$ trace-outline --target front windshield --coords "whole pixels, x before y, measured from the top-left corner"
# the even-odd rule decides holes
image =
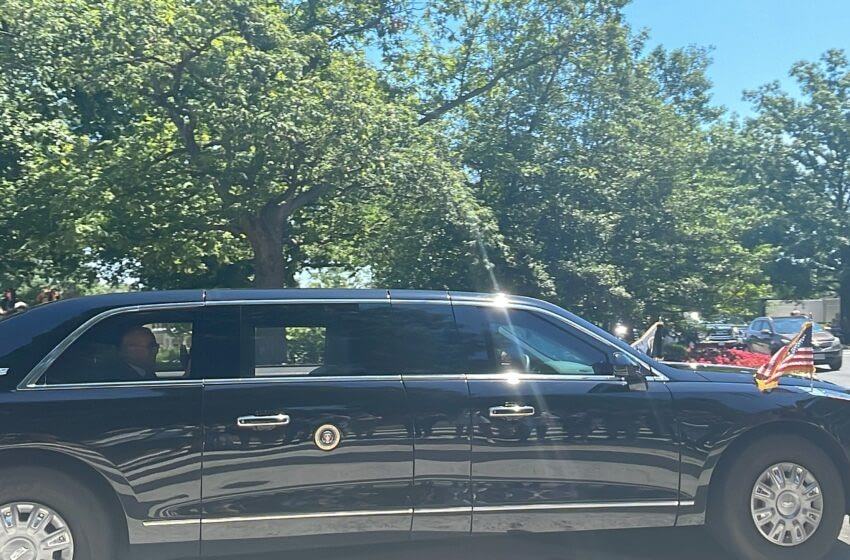
[[[774,319],[774,327],[776,332],[782,334],[794,334],[799,333],[807,319],[803,317],[788,318]],[[815,321],[813,327],[814,332],[823,332],[823,327]]]

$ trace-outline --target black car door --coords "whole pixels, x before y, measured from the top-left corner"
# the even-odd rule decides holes
[[[611,352],[605,344],[549,312],[531,309],[454,305],[462,337],[481,340],[476,346],[484,349],[472,363],[468,377],[473,425],[472,468],[474,500],[473,533],[503,532],[514,529],[533,531],[674,525],[679,500],[679,455],[676,443],[671,394],[663,383],[650,381],[643,390],[632,389],[620,378],[594,373],[611,360]]]
[[[449,301],[417,302],[393,299],[393,311],[399,367],[402,372],[411,415],[410,431],[414,439],[415,456],[413,504],[414,514],[412,537],[416,539],[448,537],[469,534],[471,525],[472,505],[470,474],[471,444],[468,388],[461,361],[464,342],[460,340]]]
[[[319,547],[355,542],[404,539],[409,536],[412,517],[413,441],[401,375],[392,371],[387,339],[389,302],[376,303],[312,302],[210,307],[209,312],[218,315],[219,341],[208,369],[218,368],[218,375],[205,381],[204,398],[205,449],[203,476],[203,554],[209,556],[225,553],[246,554],[265,549]]]
[[[55,453],[57,468],[70,468],[60,460],[65,454],[91,466],[115,489],[127,517],[129,542],[154,557],[198,554],[200,533],[202,434],[201,417],[202,383],[189,363],[192,353],[204,353],[198,341],[200,302],[109,310],[100,321],[70,335],[56,350],[68,345],[54,360],[49,354],[32,373],[35,377],[0,406],[4,431],[3,447]]]

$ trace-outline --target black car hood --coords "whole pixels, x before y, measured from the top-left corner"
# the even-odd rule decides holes
[[[699,375],[708,382],[739,383],[744,383],[755,384],[752,373],[699,371]],[[788,376],[780,378],[780,386],[792,386],[807,387],[814,386],[815,388],[826,389],[834,391],[838,390],[844,392],[848,390],[843,387],[831,382],[815,379],[813,382],[806,378]]]
[[[755,384],[753,376],[757,370],[751,368],[727,365],[723,365],[688,363],[674,363],[666,362],[665,365],[679,371],[690,371],[694,373],[695,380],[704,380],[710,382],[737,383],[744,383]],[[837,384],[815,378],[813,382],[806,378],[791,376],[785,376],[780,379],[780,386],[793,386],[808,387],[813,386],[817,388],[844,392],[848,390]]]

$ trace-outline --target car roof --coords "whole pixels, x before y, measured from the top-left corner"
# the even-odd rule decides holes
[[[389,299],[401,301],[410,300],[439,301],[471,301],[492,302],[495,297],[502,297],[508,302],[540,305],[546,303],[533,298],[493,293],[437,290],[330,288],[236,289],[216,289],[206,290],[175,290],[123,292],[77,297],[39,305],[30,309],[27,313],[41,314],[48,312],[61,315],[65,312],[78,312],[84,308],[106,308],[145,305],[189,303],[201,303],[207,301],[256,301],[344,299]]]

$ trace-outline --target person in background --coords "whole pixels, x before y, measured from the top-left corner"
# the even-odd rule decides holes
[[[36,298],[36,303],[40,304],[58,301],[62,298],[60,290],[56,288],[43,288],[40,292]]]
[[[17,299],[16,292],[14,288],[8,287],[4,292],[2,300],[0,300],[0,315],[10,314],[15,312],[15,304],[17,303]]]
[[[22,301],[17,301],[14,306],[14,310],[13,312],[17,314],[26,312],[28,310],[28,306],[26,302]]]

